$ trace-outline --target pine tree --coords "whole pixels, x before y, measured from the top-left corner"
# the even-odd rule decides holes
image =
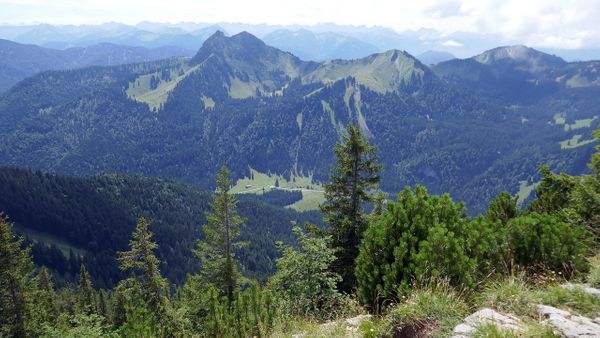
[[[499,220],[504,225],[506,225],[508,221],[518,216],[519,214],[519,210],[517,205],[518,197],[513,197],[507,192],[502,192],[494,199],[489,203],[488,211],[486,217],[491,220]]]
[[[435,196],[429,195],[423,186],[417,186],[414,191],[407,188],[397,196],[397,201],[388,203],[387,209],[376,221],[371,224],[365,233],[357,260],[356,274],[358,282],[357,294],[360,300],[377,313],[383,300],[394,298],[410,289],[415,282],[421,282],[431,278],[447,278],[452,285],[469,286],[473,284],[473,277],[477,269],[476,258],[468,256],[467,245],[474,230],[470,227],[464,206],[453,202],[449,195]]]
[[[16,238],[12,231],[12,227],[3,214],[0,214],[0,336],[21,337],[27,336],[26,328],[27,312],[26,294],[33,267],[29,248],[21,249],[23,238]]]
[[[78,285],[78,300],[79,310],[86,314],[90,314],[95,312],[96,308],[95,295],[96,293],[92,283],[91,278],[88,272],[83,264],[81,264]]]
[[[148,229],[148,224],[142,216],[139,221],[135,229],[132,234],[132,238],[129,243],[130,250],[125,252],[118,252],[118,259],[121,263],[120,268],[124,271],[131,271],[132,276],[125,280],[121,281],[119,289],[126,294],[130,295],[129,301],[135,302],[139,305],[140,300],[151,312],[156,318],[160,324],[166,324],[165,312],[167,311],[168,297],[167,280],[162,277],[159,268],[159,261],[153,252],[158,246],[152,239],[153,234]],[[138,297],[142,299],[135,299]]]
[[[240,226],[243,222],[236,209],[237,201],[229,191],[232,183],[228,176],[229,172],[226,167],[222,167],[217,177],[217,192],[212,196],[211,211],[206,213],[207,224],[202,227],[205,237],[204,241],[198,241],[198,249],[193,251],[201,260],[201,273],[205,282],[213,285],[219,289],[221,293],[226,296],[230,304],[234,298],[234,293],[238,286],[239,273],[237,269],[238,264],[234,256],[234,249],[244,244],[235,240],[240,235]]]
[[[362,134],[358,128],[350,124],[342,143],[338,143],[334,148],[337,164],[332,170],[330,177],[331,182],[325,185],[325,197],[326,201],[320,208],[325,215],[325,222],[331,225],[332,245],[337,249],[336,260],[333,265],[333,270],[343,278],[339,286],[341,291],[350,292],[356,287],[356,280],[354,275],[355,261],[359,251],[359,247],[363,234],[368,224],[368,219],[364,213],[364,204],[373,200],[373,195],[370,191],[377,187],[380,180],[379,172],[383,167],[376,162],[378,158],[375,152],[376,148],[370,145],[368,141]]]

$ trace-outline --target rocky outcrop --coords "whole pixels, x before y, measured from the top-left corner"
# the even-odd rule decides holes
[[[511,315],[502,314],[492,309],[484,308],[474,313],[467,317],[459,324],[454,329],[454,336],[451,338],[465,338],[470,337],[475,334],[479,326],[488,324],[495,325],[501,330],[504,330],[516,332],[520,332],[524,330],[521,321],[517,318]]]
[[[545,322],[552,327],[556,334],[566,338],[585,337],[593,337],[600,338],[600,324],[597,319],[593,320],[586,317],[574,315],[564,310],[558,309],[554,307],[545,305],[538,305],[538,312],[541,317],[545,318]]]

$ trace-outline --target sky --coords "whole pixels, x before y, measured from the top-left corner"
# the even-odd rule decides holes
[[[108,22],[118,22],[132,24],[144,21],[175,23],[185,21],[214,23],[221,22],[236,22],[253,24],[312,25],[319,23],[332,23],[349,25],[384,26],[400,31],[432,28],[447,34],[459,31],[501,35],[507,40],[518,41],[525,44],[553,48],[600,48],[600,0],[381,0],[235,0],[171,0],[165,1],[133,0],[0,0],[0,23],[9,24],[47,23],[58,24],[98,24]]]

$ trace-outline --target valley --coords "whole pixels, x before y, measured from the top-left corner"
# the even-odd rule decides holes
[[[210,188],[211,176],[202,174],[227,163],[236,180],[250,175],[249,168],[286,177],[311,175],[314,185],[326,180],[332,159],[329,149],[338,141],[348,123],[358,124],[380,150],[384,166],[382,188],[392,194],[405,186],[423,182],[433,192],[449,191],[457,200],[467,201],[473,213],[484,211],[488,198],[504,190],[517,193],[521,180],[537,177],[537,166],[549,162],[555,170],[576,173],[586,172],[585,162],[577,161],[588,156],[593,145],[590,134],[597,124],[597,97],[593,87],[571,88],[563,75],[560,82],[548,82],[560,74],[578,74],[590,68],[585,64],[570,64],[536,51],[519,47],[503,55],[500,50],[472,59],[442,62],[430,69],[405,52],[392,51],[353,61],[306,62],[269,46],[247,33],[229,37],[216,32],[192,59],[174,59],[121,66],[44,73],[23,82],[16,90],[0,98],[0,150],[0,164],[22,166],[64,174],[87,175],[108,172],[132,173],[170,178],[198,187]],[[465,83],[456,71],[475,62],[485,76]],[[531,73],[523,70],[520,58],[528,55],[549,63]],[[523,83],[518,97],[506,97],[516,83]],[[563,124],[548,124],[559,110],[564,118]],[[48,92],[44,97],[30,98],[25,94],[32,91]],[[506,92],[503,104],[496,100],[498,90]],[[532,77],[543,77],[539,85],[529,86]],[[498,77],[492,88],[493,73],[512,78]],[[524,101],[521,96],[529,91],[531,98]],[[24,96],[30,101],[25,107],[22,103]]]
[[[596,24],[600,12],[583,3],[473,3],[457,1],[361,4],[326,2],[272,3],[223,1],[195,3],[73,2],[29,2],[0,4],[0,91],[0,337],[174,338],[325,337],[379,338],[476,337],[600,337],[600,52]],[[136,21],[167,17],[174,22]]]

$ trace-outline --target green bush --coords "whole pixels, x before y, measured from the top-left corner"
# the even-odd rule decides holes
[[[335,316],[338,309],[345,308],[344,304],[345,298],[336,288],[336,284],[340,279],[339,275],[329,270],[332,263],[335,259],[334,250],[328,246],[330,237],[320,237],[305,233],[298,226],[293,229],[297,236],[300,246],[296,248],[289,246],[282,248],[282,257],[277,260],[277,271],[270,279],[268,283],[269,287],[275,294],[279,303],[284,304],[284,311],[291,315],[302,316],[310,316],[320,318],[330,318]]]
[[[470,256],[469,244],[475,247],[482,245],[476,251],[484,251],[485,240],[479,240],[474,227],[466,216],[464,206],[453,202],[449,195],[431,196],[423,186],[417,186],[414,192],[408,188],[399,194],[397,202],[388,203],[386,211],[366,230],[357,261],[356,275],[358,282],[358,295],[360,300],[377,312],[382,299],[395,299],[399,293],[406,292],[416,282],[433,278],[447,278],[452,285],[473,285],[478,266],[476,258]],[[477,223],[482,226],[488,223]]]
[[[508,237],[512,258],[517,265],[524,268],[548,269],[562,273],[568,278],[575,273],[588,271],[588,264],[586,257],[590,252],[592,241],[590,233],[583,227],[570,224],[562,220],[560,216],[542,213],[533,212],[529,214],[512,219],[507,224]]]

